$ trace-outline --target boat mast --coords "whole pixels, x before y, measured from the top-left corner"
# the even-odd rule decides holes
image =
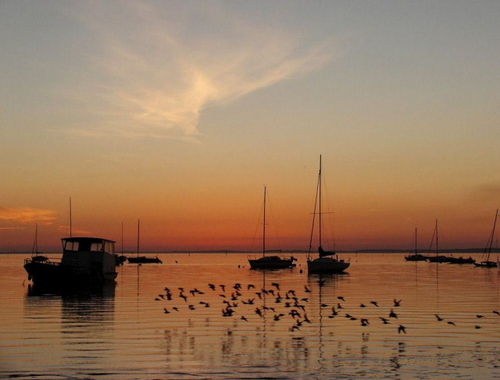
[[[69,227],[70,231],[69,232],[69,236],[72,237],[72,211],[71,200],[71,196],[69,199]]]
[[[417,228],[415,228],[415,255],[419,254],[418,253],[417,242]]]
[[[498,214],[498,208],[495,215],[493,227],[490,240],[487,255],[487,259],[485,260],[489,261],[489,259],[491,251],[494,238],[495,231]]]
[[[438,256],[439,249],[438,246],[438,220],[436,219],[435,231],[436,235],[436,256]]]
[[[264,186],[264,195],[263,214],[263,249],[262,247],[263,252],[263,256],[265,256],[266,248],[266,242],[265,238],[266,228],[266,197],[267,193],[266,186]]]
[[[124,251],[124,224],[122,220],[121,227],[121,253],[123,257]]]
[[[138,219],[137,228],[137,257],[139,256],[140,242],[140,219]]]
[[[34,255],[38,255],[38,251],[37,234],[37,223],[35,226],[35,235],[32,250],[32,258]]]
[[[319,247],[322,247],[322,193],[321,189],[322,187],[321,178],[322,160],[322,156],[320,155],[319,175],[318,176],[318,187],[319,205],[319,209],[318,207],[319,213],[318,218],[319,228]]]

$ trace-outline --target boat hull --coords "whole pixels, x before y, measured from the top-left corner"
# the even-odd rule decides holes
[[[405,256],[405,260],[408,261],[426,261],[427,257],[421,254],[412,254],[414,255]]]
[[[292,257],[288,258],[284,258],[277,256],[266,256],[268,257],[263,257],[255,259],[248,259],[251,269],[283,269],[288,268],[295,267],[294,261],[296,260]]]
[[[161,264],[162,262],[158,257],[154,257],[154,258],[144,256],[141,256],[137,257],[128,257],[127,259],[129,263],[138,264],[152,263]]]
[[[116,280],[117,272],[87,271],[80,267],[69,266],[47,261],[41,262],[26,260],[24,267],[30,279],[36,284],[64,285],[68,285],[72,286],[82,284],[89,284],[94,283],[98,284]]]
[[[486,260],[479,263],[475,263],[474,265],[478,267],[480,267],[493,268],[498,266],[497,262],[491,261]]]
[[[448,263],[450,262],[450,258],[446,256],[429,256],[428,258],[427,256],[427,261],[431,262],[442,263]]]
[[[327,257],[322,257],[313,260],[309,260],[307,263],[308,269],[308,273],[312,274],[325,273],[343,273],[351,264],[342,260],[338,260],[333,258]]]

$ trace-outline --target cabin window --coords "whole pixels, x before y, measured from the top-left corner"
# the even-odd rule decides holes
[[[114,244],[110,242],[105,242],[105,251],[111,254],[114,254]]]
[[[101,251],[103,250],[103,246],[101,242],[95,242],[97,243],[92,243],[91,246],[90,251],[95,252]]]
[[[72,251],[78,251],[79,249],[79,242],[75,241],[66,241],[65,246],[65,250]]]

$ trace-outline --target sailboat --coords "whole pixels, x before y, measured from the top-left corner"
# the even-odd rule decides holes
[[[248,259],[251,269],[280,269],[293,267],[295,266],[294,262],[297,259],[292,256],[281,257],[276,255],[266,256],[266,210],[267,190],[264,186],[264,196],[263,215],[262,248],[262,255],[260,258],[250,257]]]
[[[138,220],[137,229],[137,248],[136,257],[127,257],[128,262],[131,263],[137,264],[154,263],[161,264],[162,262],[157,256],[153,258],[154,257],[139,256],[139,253],[140,249],[139,250],[140,242],[140,219]]]
[[[350,263],[343,260],[339,260],[337,257],[337,253],[333,251],[325,251],[322,246],[322,198],[321,189],[322,185],[321,176],[322,163],[320,154],[320,159],[318,179],[316,194],[316,199],[315,203],[309,248],[308,252],[307,265],[309,274],[316,273],[341,273],[350,266]],[[316,213],[316,206],[318,206],[318,226],[319,242],[318,251],[319,257],[314,259],[310,256],[311,252],[314,230],[314,225]]]
[[[486,260],[478,263],[473,264],[478,267],[487,267],[489,268],[498,266],[498,262],[492,261],[490,261],[490,256],[492,248],[494,237],[496,225],[498,214],[498,210],[497,208],[495,215],[493,226],[487,246],[485,250],[486,255],[487,253]]]
[[[426,259],[427,258],[423,255],[418,253],[417,242],[417,228],[415,228],[415,243],[414,254],[406,256],[405,255],[405,260],[408,261],[425,261]]]
[[[430,254],[426,257],[427,261],[432,262],[443,263],[448,262],[450,261],[449,257],[443,255],[439,255],[438,236],[438,220],[436,219],[434,232],[433,236],[431,240],[431,245],[429,249],[429,254],[435,237],[435,239],[436,244],[435,245],[435,256],[430,256]]]
[[[35,235],[32,250],[31,260],[35,262],[45,262],[49,260],[46,256],[40,254],[38,250],[38,228],[36,223],[35,230]]]

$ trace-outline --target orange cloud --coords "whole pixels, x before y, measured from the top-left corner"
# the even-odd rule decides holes
[[[24,224],[36,222],[41,223],[46,225],[50,225],[56,218],[56,212],[51,210],[38,209],[26,207],[10,208],[4,207],[0,207],[0,220],[11,222],[15,222]]]

